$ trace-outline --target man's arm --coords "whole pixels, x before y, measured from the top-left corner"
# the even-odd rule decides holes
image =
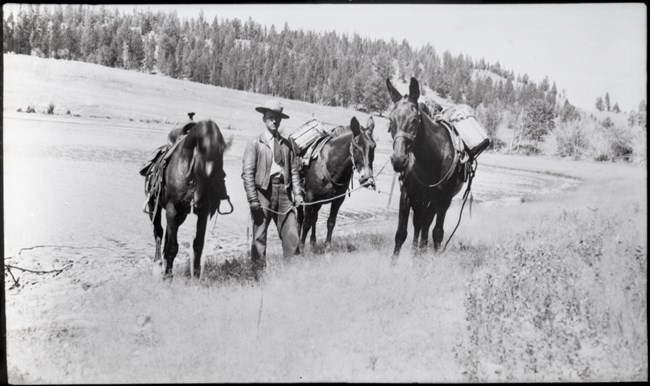
[[[290,155],[291,171],[293,198],[295,202],[300,197],[300,203],[304,202],[304,198],[302,185],[299,173],[300,167],[300,158],[296,156],[294,152],[290,149]]]
[[[255,141],[250,141],[246,147],[243,158],[243,166],[242,177],[247,197],[248,203],[259,202],[255,185],[255,170],[257,163],[257,158],[256,145]]]

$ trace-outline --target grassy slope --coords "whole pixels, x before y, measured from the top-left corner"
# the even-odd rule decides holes
[[[144,260],[126,274],[115,271],[115,262],[97,262],[95,269],[104,269],[110,286],[97,284],[83,289],[60,278],[48,291],[61,309],[33,307],[44,299],[38,291],[24,293],[11,311],[31,320],[48,320],[52,335],[44,342],[29,337],[39,326],[12,326],[25,341],[9,340],[9,348],[16,354],[10,372],[17,381],[75,382],[274,381],[423,381],[446,382],[469,380],[616,380],[647,379],[646,278],[647,235],[647,178],[645,170],[618,165],[484,154],[483,163],[579,177],[586,181],[571,194],[537,198],[515,206],[474,206],[471,219],[467,214],[446,254],[415,257],[406,248],[397,267],[388,266],[388,252],[392,247],[394,224],[381,224],[336,239],[332,254],[312,254],[270,272],[262,287],[234,281],[214,282],[206,287],[177,280],[165,287],[148,275],[149,266]],[[256,128],[256,116],[239,112],[261,103],[268,97],[79,63],[5,56],[5,83],[19,82],[31,92],[5,96],[5,113],[30,104],[44,108],[50,101],[74,113],[120,118],[181,120],[189,109],[244,130]],[[285,101],[299,123],[312,113],[337,123],[342,115],[361,115],[356,112]],[[44,357],[30,356],[15,343],[38,343]],[[33,80],[33,70],[49,74],[49,81]],[[72,79],[87,76],[90,87],[76,86]],[[75,283],[91,280],[82,273]],[[92,93],[100,84],[102,96]],[[447,236],[453,222],[447,221]]]

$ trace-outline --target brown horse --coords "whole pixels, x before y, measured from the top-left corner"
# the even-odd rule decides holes
[[[161,223],[162,209],[165,208],[166,228],[163,252],[164,258],[162,262],[164,278],[171,278],[173,263],[178,251],[177,231],[192,211],[197,215],[197,226],[193,246],[193,255],[190,265],[191,276],[203,277],[203,267],[201,260],[208,218],[212,217],[219,207],[222,194],[219,181],[224,179],[223,164],[223,154],[227,147],[223,137],[216,123],[210,120],[196,122],[188,131],[185,137],[180,138],[167,163],[164,173],[162,192],[158,206],[150,215],[153,221],[156,244],[154,262],[160,261],[163,230]]]
[[[443,228],[445,216],[452,199],[463,187],[463,177],[459,163],[459,154],[454,145],[450,128],[440,121],[434,121],[427,114],[422,112],[423,107],[417,102],[420,94],[418,81],[411,77],[409,94],[402,96],[387,78],[387,85],[394,107],[390,115],[389,130],[393,139],[393,152],[391,159],[394,170],[400,173],[401,189],[398,226],[395,238],[395,246],[393,254],[393,262],[397,259],[402,245],[407,237],[407,226],[410,209],[413,209],[413,225],[414,231],[413,246],[418,253],[428,245],[428,231],[435,216],[436,222],[432,235],[435,250],[439,250],[444,234]]]
[[[332,234],[338,212],[345,198],[345,194],[355,169],[359,173],[358,180],[361,185],[374,186],[372,164],[374,156],[375,143],[372,137],[374,126],[374,120],[370,116],[364,129],[354,116],[348,126],[341,126],[332,130],[333,138],[326,143],[322,148],[317,159],[311,162],[304,172],[303,184],[306,205],[298,210],[298,222],[301,229],[301,249],[303,248],[308,232],[312,231],[310,241],[312,245],[316,245],[316,223],[319,211],[323,203],[317,203],[324,200],[331,203],[327,227],[326,248],[330,247]]]

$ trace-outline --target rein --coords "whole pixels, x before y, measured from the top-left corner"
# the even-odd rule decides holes
[[[470,173],[466,190],[463,196],[463,203],[459,214],[459,218],[457,223],[455,227],[444,246],[443,251],[444,252],[455,233],[459,225],[462,218],[462,213],[467,199],[471,194],[471,189],[472,181],[475,175],[475,172],[478,166],[478,162],[475,158],[470,169]],[[470,218],[471,216],[471,211],[472,199],[470,199]]]
[[[300,205],[304,206],[308,206],[330,202],[346,195],[346,194],[350,194],[355,191],[365,187],[371,183],[368,180],[366,183],[362,184],[358,187],[345,193],[332,197],[332,198],[309,202],[305,202]],[[262,207],[262,209],[269,211],[273,213],[282,215],[286,214],[294,208],[296,207],[292,205],[289,209],[283,212],[278,212],[266,207]],[[391,161],[389,157],[387,160],[377,173],[373,175],[373,179],[380,175],[383,170],[387,165]]]

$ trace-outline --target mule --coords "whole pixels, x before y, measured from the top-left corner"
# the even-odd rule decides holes
[[[420,93],[419,84],[415,78],[410,79],[409,94],[401,95],[387,78],[388,90],[394,106],[389,116],[389,130],[393,139],[393,151],[391,158],[393,169],[400,174],[401,186],[398,221],[393,254],[393,263],[397,259],[402,245],[407,237],[407,226],[410,210],[413,210],[413,246],[417,254],[428,246],[428,233],[434,217],[436,221],[432,234],[434,249],[438,251],[443,240],[445,216],[452,199],[463,188],[463,169],[460,163],[460,154],[454,145],[451,129],[441,121],[432,119],[425,111],[425,105],[417,103]]]
[[[298,209],[298,220],[301,238],[299,247],[304,248],[307,235],[311,229],[310,244],[316,245],[316,225],[319,211],[323,203],[315,203],[324,200],[331,200],[330,212],[327,223],[327,234],[325,244],[326,248],[330,248],[332,235],[338,212],[345,199],[345,193],[348,188],[355,168],[357,172],[359,184],[374,187],[373,171],[372,166],[376,144],[372,136],[375,124],[372,116],[368,119],[365,128],[360,125],[357,119],[353,116],[349,126],[340,126],[332,130],[333,138],[322,147],[317,158],[311,162],[304,172],[303,184],[306,205]]]
[[[227,146],[217,124],[211,120],[198,121],[191,127],[174,148],[164,171],[163,184],[158,205],[150,214],[154,227],[154,235],[156,243],[154,264],[161,259],[161,246],[163,235],[163,229],[161,224],[162,210],[165,209],[166,227],[162,252],[163,258],[162,264],[163,278],[171,278],[174,260],[178,252],[179,246],[177,236],[178,230],[192,211],[197,215],[196,232],[193,244],[193,253],[190,264],[191,277],[202,278],[204,267],[201,257],[203,249],[208,218],[213,216],[220,206],[220,198],[225,195],[223,164],[223,154]]]

